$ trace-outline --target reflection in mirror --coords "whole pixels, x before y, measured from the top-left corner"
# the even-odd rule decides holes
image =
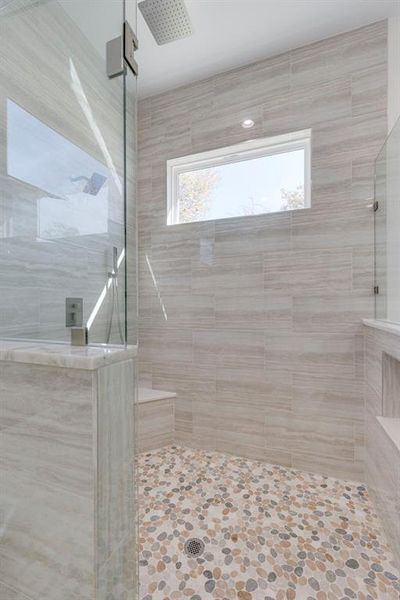
[[[37,236],[42,239],[49,239],[82,235],[108,233],[109,201],[112,185],[109,169],[82,149],[22,108],[12,100],[7,99],[7,169],[8,175],[32,186],[46,194],[39,198],[37,208]]]

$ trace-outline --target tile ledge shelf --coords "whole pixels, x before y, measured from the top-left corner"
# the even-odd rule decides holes
[[[37,342],[0,340],[0,361],[14,362],[75,369],[90,370],[95,370],[103,366],[117,362],[121,362],[135,357],[137,353],[137,346],[127,345],[129,346],[104,345],[72,346],[68,344]]]
[[[393,322],[374,319],[363,319],[363,323],[365,326],[380,330],[389,333],[396,335],[400,337],[400,324],[393,323]]]
[[[159,400],[170,399],[174,398],[178,395],[176,393],[167,391],[151,389],[152,388],[139,387],[138,394],[138,403],[145,403]]]
[[[390,439],[400,453],[400,418],[396,418],[377,416],[376,418],[381,426],[384,430],[386,434]]]

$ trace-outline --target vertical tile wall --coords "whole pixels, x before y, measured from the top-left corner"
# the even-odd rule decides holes
[[[139,108],[139,250],[140,372],[143,384],[176,392],[176,437],[182,442],[353,479],[362,478],[363,450],[363,355],[361,318],[373,316],[373,216],[366,206],[373,193],[373,162],[386,136],[387,55],[387,23],[381,22],[141,101]],[[166,227],[166,160],[254,138],[279,134],[312,127],[312,207],[308,210]],[[250,116],[256,123],[252,130],[242,130],[240,122]]]
[[[134,470],[134,384],[136,369],[134,360],[130,359],[103,366],[95,370],[0,361],[0,453],[2,458],[0,472],[0,511],[1,519],[0,570],[0,599],[5,600],[61,600],[76,598],[80,600],[136,599],[138,578],[135,557],[136,530]]]

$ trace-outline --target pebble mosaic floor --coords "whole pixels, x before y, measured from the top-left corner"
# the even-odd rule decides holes
[[[381,527],[364,486],[321,476],[218,453],[172,446],[140,455],[140,562],[141,600],[295,600],[400,600],[400,576],[384,538]],[[191,548],[203,550],[198,557],[186,555],[187,542],[194,538],[205,544],[192,544]]]

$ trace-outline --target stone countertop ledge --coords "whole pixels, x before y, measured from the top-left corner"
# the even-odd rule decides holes
[[[24,363],[74,369],[95,370],[103,366],[117,362],[121,362],[137,355],[137,347],[130,345],[125,346],[96,344],[85,346],[72,346],[66,343],[59,343],[0,340],[0,361]]]
[[[380,330],[389,333],[400,336],[400,324],[395,323],[388,321],[381,320],[375,319],[363,319],[363,323],[365,326]]]
[[[174,398],[178,395],[173,392],[161,390],[157,390],[150,388],[139,386],[138,391],[138,403],[145,403],[154,401],[170,399]]]

